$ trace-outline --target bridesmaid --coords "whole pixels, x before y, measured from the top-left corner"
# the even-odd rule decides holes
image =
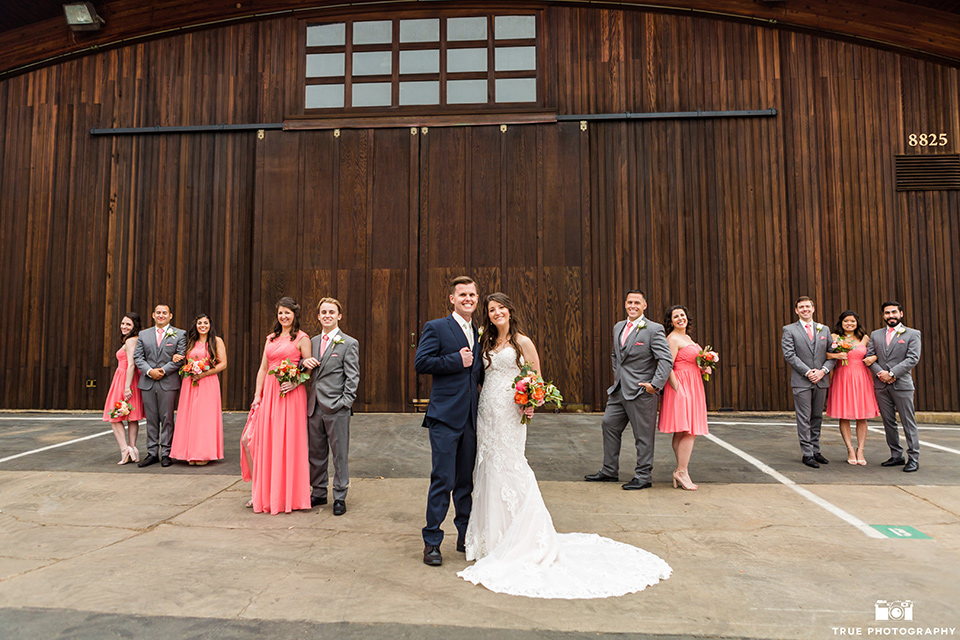
[[[227,368],[227,356],[224,342],[216,333],[208,314],[199,314],[187,334],[186,356],[173,356],[177,363],[189,358],[200,361],[206,360],[211,368],[201,373],[185,377],[181,387],[177,412],[177,421],[169,457],[188,461],[190,465],[204,466],[211,460],[223,459],[223,438],[221,392],[217,375]]]
[[[841,340],[858,346],[846,353],[828,352],[827,358],[840,360],[842,365],[834,367],[825,411],[828,416],[839,419],[839,429],[848,451],[848,463],[852,465],[866,465],[864,450],[868,427],[867,419],[880,415],[874,389],[873,378],[868,368],[876,359],[876,355],[865,359],[869,338],[861,326],[858,314],[851,310],[842,312],[834,329],[833,342]],[[850,420],[856,420],[857,449],[852,447]]]
[[[664,433],[673,433],[672,445],[677,461],[677,468],[673,473],[673,485],[691,491],[699,489],[689,477],[688,468],[696,436],[708,434],[705,393],[697,358],[702,348],[686,333],[689,326],[689,315],[685,307],[676,304],[667,310],[663,323],[674,362],[668,384],[664,389],[657,429]]]
[[[120,322],[121,340],[121,347],[115,354],[118,361],[118,367],[114,375],[106,399],[103,420],[110,423],[120,449],[121,456],[120,465],[133,461],[139,461],[139,452],[136,446],[139,425],[138,421],[144,418],[143,408],[140,391],[137,386],[140,374],[134,363],[133,355],[142,323],[139,315],[129,311]],[[122,400],[128,401],[132,406],[132,411],[126,416],[115,418],[110,416],[117,403]],[[126,434],[129,430],[129,440]]]
[[[299,306],[291,297],[282,297],[277,304],[277,321],[271,334],[267,337],[262,360],[257,376],[256,389],[247,423],[241,438],[243,480],[252,482],[252,499],[246,504],[256,512],[278,513],[311,508],[307,434],[306,389],[300,383],[280,382],[275,376],[268,373],[287,359],[295,366],[302,360],[311,356],[311,344],[306,332],[300,331]]]

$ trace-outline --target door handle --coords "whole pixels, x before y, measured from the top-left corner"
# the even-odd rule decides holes
[[[410,348],[416,348],[417,344],[416,346],[415,332],[411,332],[410,336],[411,340]]]

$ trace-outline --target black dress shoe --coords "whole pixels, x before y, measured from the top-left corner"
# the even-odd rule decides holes
[[[431,545],[425,545],[423,555],[423,563],[429,566],[442,566],[442,557],[439,546]]]
[[[346,508],[344,500],[334,500],[333,511],[333,516],[339,516],[345,514],[347,509]]]
[[[141,468],[149,466],[155,464],[160,461],[158,457],[149,453],[141,462],[139,462],[137,466]]]
[[[172,460],[168,457],[162,457],[160,462],[162,467],[168,467],[172,465]]]
[[[900,466],[905,464],[905,459],[901,457],[902,458],[896,458],[892,457],[879,464],[884,467]]]
[[[904,467],[902,471],[905,472],[914,472],[918,471],[919,467],[918,461],[914,460],[910,460],[906,462]]]
[[[592,482],[619,482],[619,478],[605,474],[602,471],[597,473],[584,476],[584,480]]]
[[[465,553],[465,539],[459,536],[456,545],[456,549],[458,552]]]
[[[803,464],[813,468],[819,468],[820,464],[816,460],[814,456],[804,456],[802,459]]]
[[[829,464],[829,462],[820,452],[816,452],[813,456],[813,459],[817,462],[821,464]]]
[[[326,497],[321,497],[311,496],[311,507],[326,505],[328,501]]]
[[[652,486],[652,482],[641,482],[638,478],[633,478],[628,482],[622,485],[622,489],[627,490],[637,490],[649,488]]]

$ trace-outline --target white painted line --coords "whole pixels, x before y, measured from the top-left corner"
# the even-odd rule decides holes
[[[885,535],[871,527],[859,519],[806,489],[799,486],[793,481],[766,464],[734,446],[720,439],[713,434],[703,436],[740,457],[804,497],[825,509],[829,512],[852,525],[870,538],[885,539]]]
[[[111,430],[106,431],[79,438],[52,445],[2,458],[0,458],[0,463],[33,454],[61,447],[113,433],[114,432]]]
[[[754,422],[728,421],[708,419],[708,424],[713,425],[748,426],[795,426],[796,422]],[[960,426],[930,426],[918,425],[919,430],[932,430],[955,431],[960,431]],[[834,419],[829,418],[825,418],[823,428],[829,428]],[[867,425],[871,429],[882,429],[882,427]],[[855,428],[855,423],[850,425]]]
[[[955,454],[960,455],[960,450],[955,449],[932,443],[920,439],[920,445]],[[884,429],[880,427],[868,427],[868,430],[881,434],[885,433]]]
[[[93,421],[102,422],[102,417],[98,415],[89,417],[82,416],[72,417],[64,417],[60,416],[54,417],[24,416],[0,416],[0,420],[21,421],[39,421],[43,422],[56,421],[82,421],[89,422]]]

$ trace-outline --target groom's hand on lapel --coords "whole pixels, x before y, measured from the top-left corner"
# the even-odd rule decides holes
[[[474,358],[473,353],[469,347],[463,347],[459,352],[463,361],[464,368],[469,368],[473,366]]]

